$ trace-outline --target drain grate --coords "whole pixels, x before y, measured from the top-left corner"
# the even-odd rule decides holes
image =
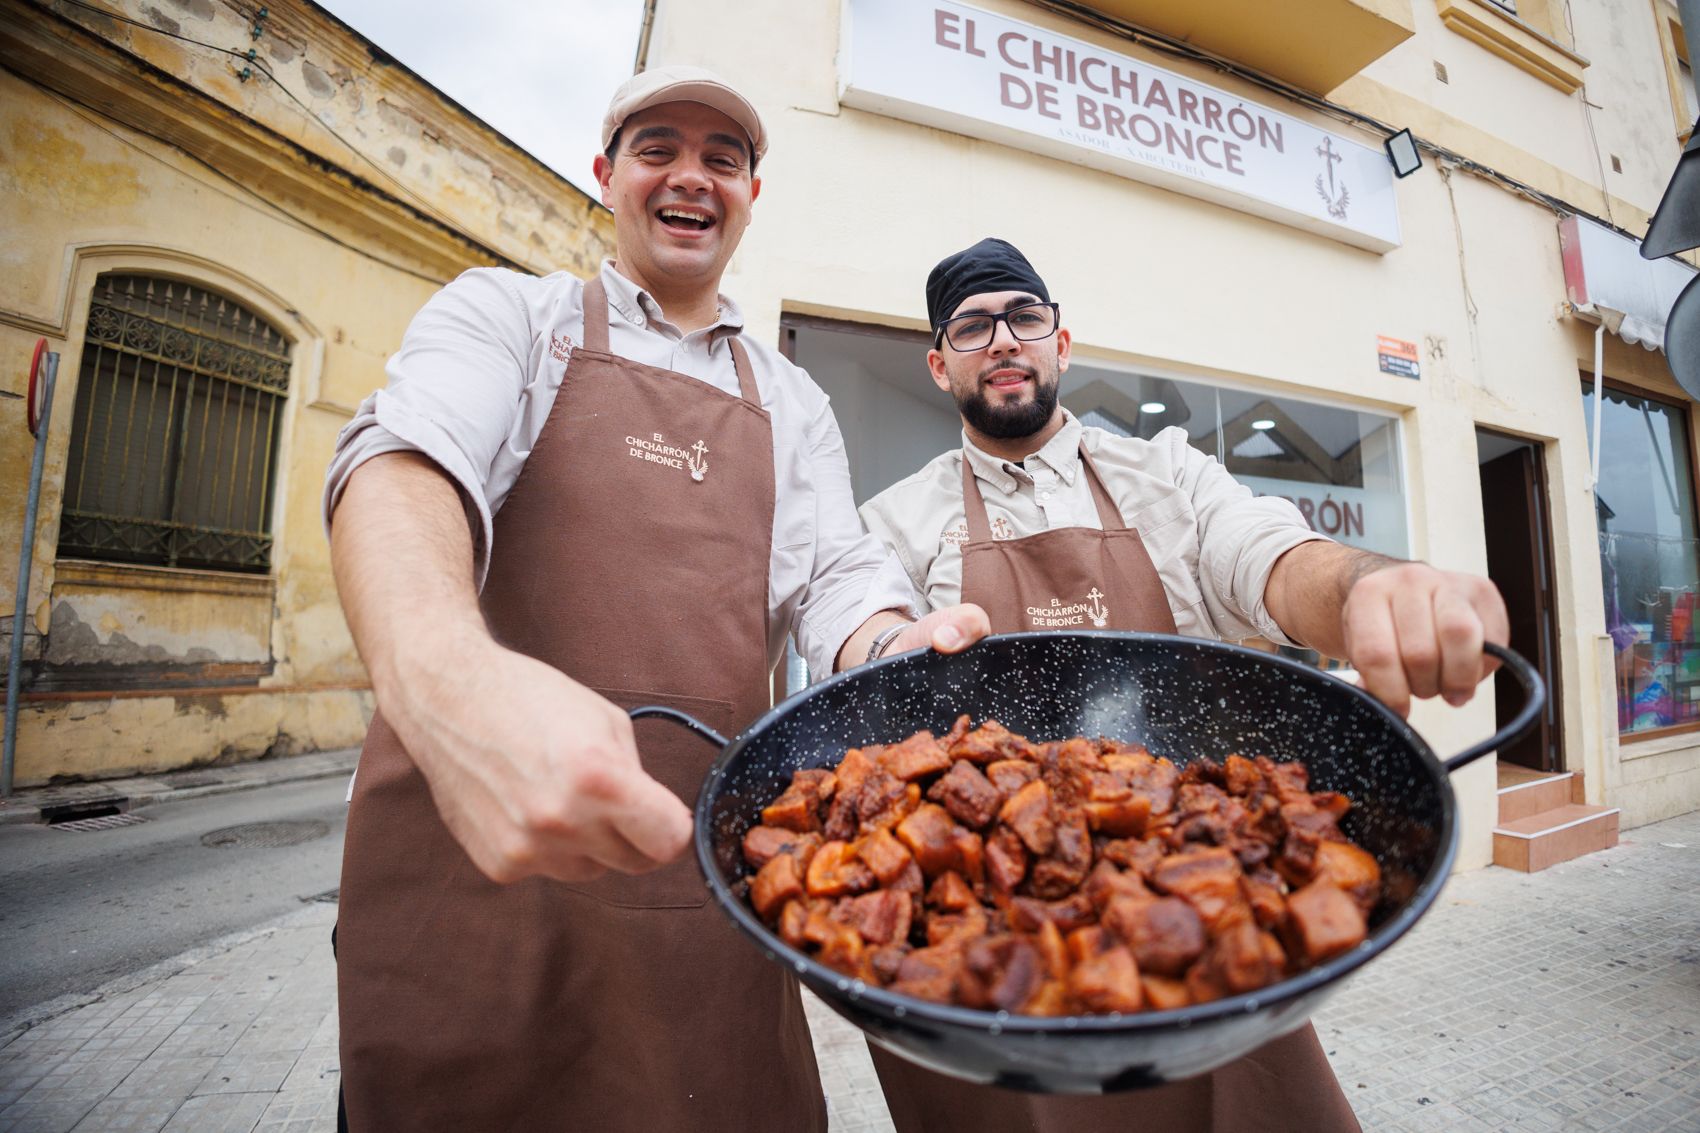
[[[112,813],[51,823],[49,829],[74,832],[85,832],[103,830],[146,823],[148,819],[142,815],[130,813]]]
[[[297,845],[326,836],[329,832],[328,823],[319,820],[252,823],[224,828],[207,833],[200,838],[203,845],[214,848],[251,847],[280,847]]]

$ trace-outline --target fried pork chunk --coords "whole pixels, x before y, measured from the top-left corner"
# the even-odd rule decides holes
[[[924,730],[895,743],[850,749],[836,768],[800,771],[742,838],[750,904],[787,944],[873,986],[941,1003],[1046,1016],[1175,1009],[1261,988],[1347,952],[1361,942],[1385,887],[1376,858],[1349,841],[1339,826],[1352,804],[1339,793],[1311,791],[1304,765],[1236,755],[1178,766],[1136,744],[1081,737],[1036,743],[998,724],[960,716],[941,736]]]

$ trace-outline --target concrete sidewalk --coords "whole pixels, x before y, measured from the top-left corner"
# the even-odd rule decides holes
[[[1366,1131],[1551,1131],[1700,1132],[1700,821],[1699,813],[1631,831],[1619,847],[1533,875],[1488,869],[1457,877],[1410,936],[1355,977],[1315,1020],[1325,1046]],[[335,906],[311,905],[268,926],[187,954],[0,1036],[0,1131],[334,1131],[337,1067],[334,967],[327,941]],[[810,1011],[835,1133],[878,1133],[891,1129],[861,1036],[816,1003]]]

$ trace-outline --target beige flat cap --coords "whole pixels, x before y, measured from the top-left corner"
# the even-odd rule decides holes
[[[767,153],[768,140],[760,117],[751,103],[717,75],[704,68],[686,65],[674,65],[643,71],[628,80],[613,94],[604,119],[601,135],[602,146],[605,150],[625,120],[639,111],[664,103],[681,101],[701,103],[721,112],[741,126],[750,138],[757,161]]]

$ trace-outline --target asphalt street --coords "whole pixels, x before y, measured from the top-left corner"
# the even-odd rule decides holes
[[[338,886],[347,780],[337,777],[145,807],[133,812],[139,823],[81,832],[39,825],[0,826],[0,1021],[57,997],[85,993],[111,980],[292,911]],[[306,837],[292,846],[247,844]]]

